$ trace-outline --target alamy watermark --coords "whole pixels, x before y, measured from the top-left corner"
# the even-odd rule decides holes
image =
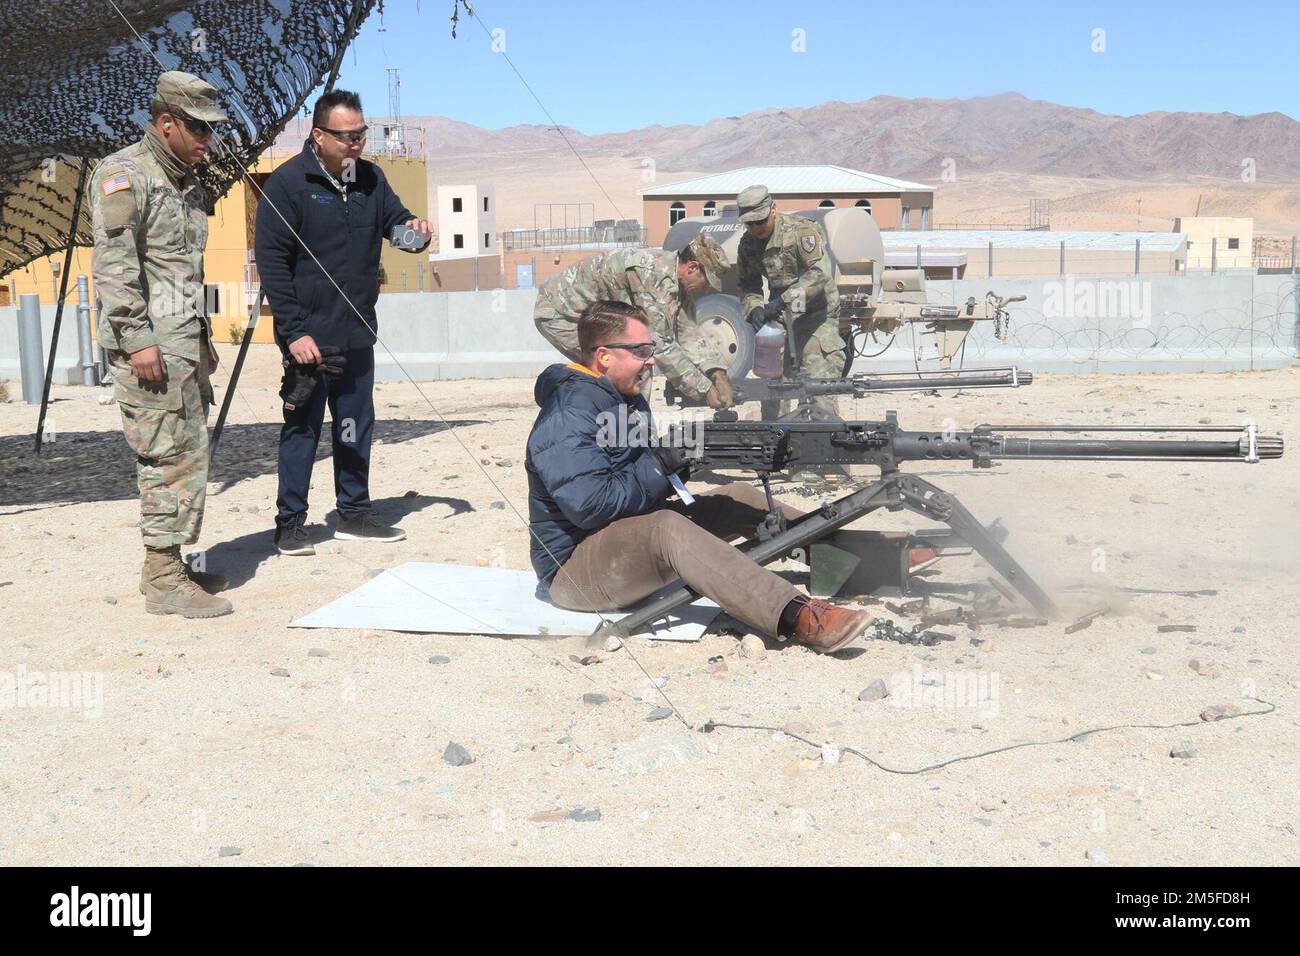
[[[21,663],[14,672],[0,671],[0,709],[15,708],[57,708],[82,711],[83,717],[97,719],[103,716],[103,692],[104,676],[102,672],[48,671],[30,670]]]
[[[151,911],[152,897],[150,892],[81,892],[79,885],[72,885],[68,892],[53,894],[50,899],[51,910],[49,920],[52,927],[112,927],[129,928],[134,936],[149,936],[151,931]]]
[[[999,672],[978,670],[927,672],[917,663],[911,670],[895,673],[888,682],[890,704],[895,707],[949,709],[975,709],[981,718],[990,719],[999,715]]]
[[[1060,280],[1044,282],[1042,311],[1045,318],[1110,318],[1127,319],[1139,326],[1149,325],[1152,314],[1152,283],[1144,280],[1107,280],[1077,279],[1072,275]]]
[[[635,448],[681,447],[694,457],[701,455],[703,445],[703,419],[684,417],[673,426],[661,434],[655,432],[655,427],[649,416],[622,403],[616,411],[604,411],[595,416],[598,427],[596,438],[597,445],[602,448]]]

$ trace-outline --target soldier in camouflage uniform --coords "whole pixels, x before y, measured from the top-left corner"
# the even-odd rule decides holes
[[[785,356],[785,378],[800,370],[809,378],[838,378],[844,375],[846,344],[839,331],[838,316],[839,301],[825,233],[816,221],[777,211],[765,185],[747,186],[738,196],[739,215],[747,233],[739,239],[737,258],[737,278],[742,297],[742,313],[757,330],[769,320],[785,326],[787,313],[792,314],[794,339],[801,360],[797,369],[788,350]],[[838,419],[834,398],[822,397],[810,401],[811,413],[818,419]],[[780,413],[779,402],[763,402],[763,419],[776,418]],[[767,278],[769,302],[763,303],[762,279]]]
[[[197,541],[202,523],[208,468],[207,412],[213,397],[208,377],[218,364],[203,303],[203,256],[207,238],[207,198],[193,173],[193,166],[204,159],[214,124],[228,118],[216,105],[216,89],[191,74],[172,71],[160,75],[144,139],[106,157],[96,168],[89,183],[94,237],[93,272],[96,292],[101,301],[97,337],[112,365],[126,441],[136,455],[145,559],[140,584],[148,613],[211,617],[231,613],[231,603],[208,592],[224,588],[225,578],[186,566],[179,547]]]
[[[577,319],[584,309],[598,301],[615,301],[641,308],[646,313],[656,346],[655,363],[677,389],[688,395],[704,398],[712,409],[728,408],[733,401],[725,364],[700,334],[694,316],[694,300],[721,287],[721,275],[731,268],[727,256],[711,237],[695,238],[681,253],[657,253],[641,248],[629,248],[596,255],[570,267],[540,286],[535,307],[535,323],[540,333],[571,361],[583,362],[578,346]]]

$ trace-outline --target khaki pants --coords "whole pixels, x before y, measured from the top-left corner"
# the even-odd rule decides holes
[[[767,511],[765,495],[754,486],[737,482],[719,491],[699,495],[689,509],[677,503],[654,513],[620,519],[583,539],[550,583],[550,599],[559,606],[578,611],[611,611],[624,609],[678,578],[716,603],[729,614],[762,633],[776,637],[782,611],[800,592],[787,581],[750,560],[724,539],[753,536]],[[790,520],[803,512],[781,505],[781,510]]]
[[[160,383],[139,382],[133,374],[127,354],[115,351],[108,353],[114,372],[116,397],[122,417],[124,437],[135,455],[141,512],[140,526],[145,546],[157,548],[191,544],[198,540],[202,525],[208,473],[208,436],[206,418],[212,398],[205,347],[198,362],[164,353],[166,380]]]

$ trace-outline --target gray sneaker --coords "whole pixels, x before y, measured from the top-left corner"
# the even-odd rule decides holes
[[[310,556],[316,553],[301,521],[287,525],[277,526],[274,542],[279,553],[284,555],[299,556]]]
[[[340,518],[334,534],[334,538],[349,540],[365,540],[389,543],[401,541],[406,538],[405,532],[396,527],[386,526],[376,522],[372,515],[367,513],[348,518]]]

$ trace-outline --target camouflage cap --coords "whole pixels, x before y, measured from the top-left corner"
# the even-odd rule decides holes
[[[760,222],[766,219],[771,211],[772,201],[767,187],[763,185],[752,185],[742,190],[738,196],[739,218],[741,222]]]
[[[168,71],[159,75],[154,98],[164,103],[171,109],[194,119],[213,124],[227,121],[229,116],[217,106],[217,89],[199,77],[182,71]]]
[[[712,237],[705,235],[699,235],[688,244],[689,253],[694,260],[699,263],[710,285],[719,291],[722,287],[721,281],[724,274],[730,271],[731,265],[726,253]]]

